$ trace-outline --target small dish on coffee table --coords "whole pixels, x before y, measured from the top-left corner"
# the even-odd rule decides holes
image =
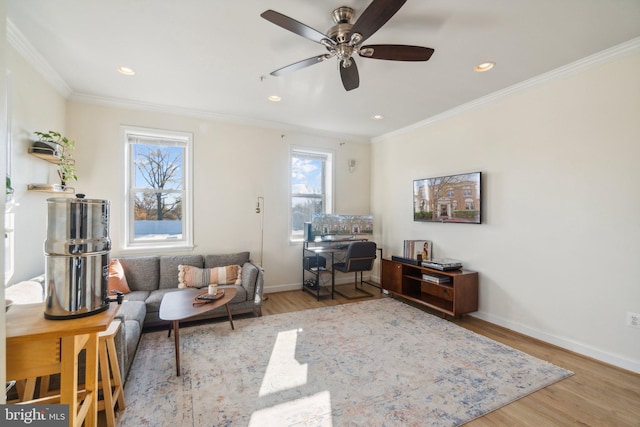
[[[211,295],[207,292],[203,292],[203,293],[197,295],[195,299],[198,302],[206,302],[215,301],[221,298],[225,295],[224,289],[219,289],[215,295]]]

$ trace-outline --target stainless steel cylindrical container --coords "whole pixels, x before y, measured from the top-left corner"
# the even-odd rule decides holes
[[[92,315],[108,309],[109,304],[107,291],[109,271],[109,255],[111,244],[109,236],[109,208],[110,204],[109,200],[86,199],[82,194],[74,198],[64,198],[60,197],[47,199],[48,218],[47,237],[44,245],[46,292],[44,317],[48,319],[68,319]]]

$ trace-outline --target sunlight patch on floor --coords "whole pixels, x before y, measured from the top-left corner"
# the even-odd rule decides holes
[[[300,364],[295,358],[296,347],[298,334],[303,330],[291,330],[278,333],[262,383],[259,392],[260,397],[286,390],[302,386],[307,383],[307,373],[308,369],[307,364]]]
[[[287,402],[267,408],[256,411],[252,414],[248,427],[261,427],[270,426],[279,427],[285,425],[310,425],[324,427],[332,427],[331,408],[331,400],[329,391],[323,391],[313,395]]]

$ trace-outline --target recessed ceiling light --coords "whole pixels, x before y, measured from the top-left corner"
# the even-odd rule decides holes
[[[483,72],[491,70],[495,65],[495,63],[493,62],[485,62],[476,66],[474,69],[477,72]]]
[[[268,97],[269,100],[273,102],[277,102],[281,101],[281,97],[276,95],[272,95]]]
[[[382,120],[384,117],[382,115],[376,114],[377,115],[373,115],[372,118],[374,120]]]
[[[133,69],[126,67],[122,66],[117,68],[118,72],[119,72],[124,75],[131,76],[135,75],[135,71]]]

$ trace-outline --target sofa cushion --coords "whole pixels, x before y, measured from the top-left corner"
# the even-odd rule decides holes
[[[229,285],[225,286],[221,286],[218,288],[223,289],[232,288],[236,289],[237,293],[235,297],[230,301],[230,305],[231,304],[241,303],[247,300],[247,293],[243,286],[239,285]]]
[[[142,329],[139,323],[135,320],[128,320],[123,324],[126,331],[126,335],[124,345],[126,348],[126,360],[124,360],[124,364],[119,366],[120,368],[122,378],[125,379],[130,369],[140,340]],[[123,362],[119,360],[119,364]]]
[[[159,289],[163,289],[178,288],[178,283],[179,265],[188,265],[203,268],[203,259],[202,255],[187,255],[183,256],[160,256],[160,276]]]
[[[125,300],[119,307],[116,318],[122,322],[120,329],[115,338],[116,351],[122,378],[125,379],[133,360],[141,335],[142,328],[146,317],[146,306],[144,301],[129,301]]]
[[[176,287],[173,288],[161,289],[151,292],[145,302],[146,304],[146,308],[148,313],[155,313],[159,312],[161,302],[164,295],[170,292],[178,292],[183,290]]]
[[[124,298],[125,301],[136,301],[145,302],[151,292],[152,291],[133,291],[130,293],[125,295]]]
[[[124,271],[123,267],[118,259],[112,259],[109,264],[109,271],[108,290],[110,291],[115,290],[127,294],[131,292]]]
[[[146,256],[142,257],[136,257],[120,258],[120,262],[123,268],[129,287],[132,291],[151,291],[158,288],[160,273],[159,265],[160,263],[159,257],[153,256]]]
[[[146,313],[146,306],[144,301],[127,301],[125,300],[119,307],[116,317],[124,321],[133,320],[139,323],[139,326],[142,327]]]
[[[239,265],[241,266],[250,261],[250,252],[242,252],[231,254],[213,255],[209,255],[205,256],[204,263],[204,267],[207,268],[221,267],[231,265]]]
[[[247,300],[253,300],[255,296],[256,283],[258,279],[259,272],[259,268],[254,265],[250,263],[246,263],[242,269],[242,284],[246,291],[247,295]]]
[[[225,285],[232,284],[237,285],[241,284],[241,272],[242,268],[238,265],[233,265],[221,267],[207,268],[200,268],[192,266],[186,266],[181,264],[179,267],[179,283],[178,287],[182,288],[189,287],[195,287],[200,288],[212,284],[218,284]]]

